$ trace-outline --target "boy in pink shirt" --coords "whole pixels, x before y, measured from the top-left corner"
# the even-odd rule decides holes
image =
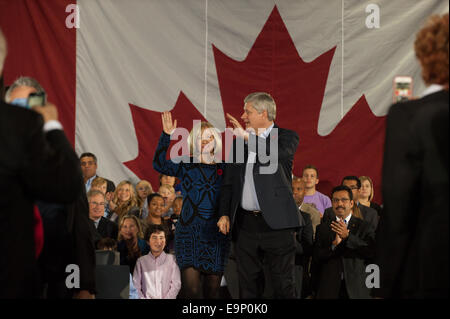
[[[180,271],[174,256],[170,254],[166,254],[164,250],[166,243],[166,234],[162,225],[150,225],[147,234],[149,241],[150,251],[147,255],[140,257],[137,261],[133,276],[133,282],[140,299],[176,299],[181,287]]]

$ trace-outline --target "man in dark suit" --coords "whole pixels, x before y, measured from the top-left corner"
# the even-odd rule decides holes
[[[316,299],[353,299],[370,298],[370,289],[365,285],[367,275],[365,271],[366,263],[374,254],[374,238],[375,234],[372,227],[366,222],[352,215],[352,209],[354,204],[352,191],[347,186],[337,186],[332,191],[332,208],[336,217],[332,220],[323,220],[316,232],[316,241],[314,249],[314,262],[320,266],[320,271],[318,275],[318,279]]]
[[[296,285],[297,297],[302,298],[308,298],[311,294],[311,287],[310,264],[312,254],[316,228],[320,224],[321,218],[320,212],[315,208],[313,204],[307,203],[302,203],[306,192],[305,183],[303,179],[298,177],[293,176],[292,188],[295,201],[303,217],[305,224],[302,228],[299,229],[297,236],[297,251],[295,261],[296,259]]]
[[[94,227],[90,222],[88,205],[85,191],[83,190],[77,200],[69,204],[64,205],[42,201],[37,202],[44,230],[44,244],[42,253],[39,257],[38,264],[41,273],[42,297],[51,299],[72,298],[92,298],[95,291],[95,248],[93,239],[96,232]],[[29,77],[19,77],[9,88],[4,99],[9,102],[24,106],[30,93],[37,92],[46,93],[36,79]],[[65,282],[67,276],[66,267],[70,264],[78,265],[80,270],[80,287],[76,289],[67,289]]]
[[[233,144],[232,163],[226,167],[222,186],[219,213],[221,217],[218,223],[220,231],[227,234],[231,228],[239,276],[240,298],[261,298],[264,289],[262,285],[263,269],[263,261],[268,265],[275,298],[295,298],[294,275],[296,244],[295,234],[297,229],[305,224],[294,200],[291,187],[292,175],[291,176],[293,158],[297,148],[299,139],[295,132],[281,128],[274,124],[276,106],[272,97],[266,93],[253,93],[245,98],[244,113],[241,117],[246,125],[246,132],[237,120],[228,114],[227,116],[234,127],[237,137]],[[243,148],[238,147],[240,141]]]
[[[86,193],[89,192],[91,185],[92,181],[97,177],[97,158],[95,154],[88,152],[87,152],[80,155],[80,163],[84,181],[86,189]]]
[[[449,292],[449,152],[448,146],[449,140],[449,71],[448,67],[449,17],[448,13],[442,16],[433,16],[418,34],[415,43],[416,54],[422,67],[422,76],[428,87],[420,99],[396,104],[390,108],[387,119],[383,172],[383,188],[384,208],[377,235],[376,261],[380,270],[380,287],[374,290],[374,296],[388,298],[448,298]]]
[[[296,297],[300,299],[310,296],[310,278],[309,273],[310,257],[312,256],[313,246],[313,237],[314,235],[312,222],[309,214],[300,210],[302,216],[304,221],[304,226],[300,227],[297,233],[297,243],[295,261],[295,281]]]
[[[295,271],[295,279],[294,281],[296,298],[300,299],[308,297],[311,294],[310,289],[309,264],[310,258],[312,256],[313,246],[313,228],[310,215],[307,213],[300,210],[302,216],[304,221],[304,226],[298,228],[296,238]],[[274,299],[274,293],[270,278],[270,270],[266,262],[263,262],[264,266],[264,277],[265,283],[263,297],[265,299]]]
[[[342,179],[341,185],[349,187],[352,191],[353,199],[357,208],[358,208],[361,213],[363,220],[367,221],[371,226],[376,231],[378,224],[378,215],[375,209],[361,204],[359,203],[359,199],[361,187],[361,183],[358,177],[354,176],[347,176]],[[328,220],[333,220],[335,217],[334,211],[332,207],[325,210],[323,218],[323,221]]]
[[[37,199],[54,202],[69,203],[75,200],[81,192],[82,178],[77,157],[66,137],[59,122],[56,107],[50,104],[42,107],[36,107],[32,110],[7,104],[0,100],[0,137],[2,148],[0,155],[0,189],[2,194],[0,198],[0,251],[2,255],[0,259],[0,298],[27,298],[39,296],[38,278],[34,242],[34,232],[33,205]],[[6,44],[3,36],[0,31],[0,75],[6,53]]]
[[[94,225],[96,229],[98,234],[97,239],[107,238],[111,238],[117,240],[118,232],[118,228],[117,224],[111,221],[104,217],[104,208],[106,204],[105,195],[100,191],[91,189],[87,194],[89,205],[89,216]]]

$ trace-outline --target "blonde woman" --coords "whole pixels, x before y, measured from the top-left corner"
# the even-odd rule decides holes
[[[120,264],[130,266],[130,273],[133,274],[137,259],[142,256],[147,255],[150,249],[147,243],[143,238],[143,233],[141,224],[139,220],[136,216],[132,215],[125,215],[119,219],[119,229],[117,249],[120,253]]]
[[[170,112],[163,112],[162,117],[163,131],[154,157],[153,164],[155,170],[163,174],[177,177],[181,182],[183,201],[182,211],[175,230],[175,253],[178,265],[182,273],[183,297],[188,299],[199,298],[201,290],[201,275],[204,274],[203,287],[203,297],[208,299],[217,298],[221,279],[228,256],[230,245],[229,238],[220,232],[217,223],[219,219],[217,210],[224,166],[224,163],[216,163],[215,156],[221,152],[221,138],[211,124],[204,122],[196,124],[189,135],[190,156],[179,158],[175,161],[166,159],[166,154],[170,144],[170,134],[176,129],[176,119],[173,123]]]
[[[128,180],[120,182],[115,191],[112,199],[109,206],[111,214],[110,220],[115,222],[125,215],[128,214],[139,216],[140,211],[137,198],[134,189],[133,185]]]
[[[172,214],[173,214],[173,210],[172,208],[173,202],[176,197],[175,188],[168,184],[163,184],[159,187],[158,194],[159,194],[164,198],[164,202],[165,208],[162,216],[166,219],[169,219]]]
[[[143,220],[147,219],[148,213],[148,208],[147,197],[154,192],[151,185],[149,181],[144,180],[140,180],[136,185],[136,189],[138,206],[140,209],[140,215],[139,217]]]
[[[359,203],[366,206],[370,207],[376,210],[378,214],[378,217],[380,217],[382,213],[382,207],[378,204],[372,201],[372,200],[374,196],[374,192],[373,183],[370,177],[366,176],[360,176],[359,179],[361,183],[361,189],[359,199]]]

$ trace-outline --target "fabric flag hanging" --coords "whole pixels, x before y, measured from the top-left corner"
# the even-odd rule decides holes
[[[294,174],[300,176],[303,165],[312,164],[319,168],[319,190],[327,194],[346,175],[369,175],[375,183],[375,201],[381,201],[381,172],[384,137],[384,118],[392,101],[392,80],[397,75],[412,76],[414,83],[414,94],[418,96],[424,88],[413,50],[415,35],[429,14],[448,12],[448,4],[439,0],[414,3],[410,1],[378,1],[338,0],[325,3],[320,1],[272,0],[222,1],[218,0],[126,1],[79,0],[75,1],[0,1],[0,25],[7,37],[9,50],[4,72],[5,85],[11,84],[18,75],[28,75],[37,78],[49,93],[49,100],[57,104],[64,127],[78,154],[91,151],[99,157],[98,174],[114,181],[147,179],[157,188],[157,175],[152,168],[153,153],[162,130],[159,112],[171,110],[178,123],[190,130],[193,119],[205,119],[222,131],[226,127],[225,112],[240,118],[244,96],[256,91],[270,92],[277,104],[277,125],[298,131],[300,142],[294,162]],[[76,3],[79,13],[79,28],[67,28],[68,7]]]

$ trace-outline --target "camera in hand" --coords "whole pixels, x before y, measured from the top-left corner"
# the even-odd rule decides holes
[[[31,108],[34,106],[41,106],[46,105],[46,94],[43,92],[39,92],[37,93],[31,93],[28,97],[27,101],[27,105]]]

